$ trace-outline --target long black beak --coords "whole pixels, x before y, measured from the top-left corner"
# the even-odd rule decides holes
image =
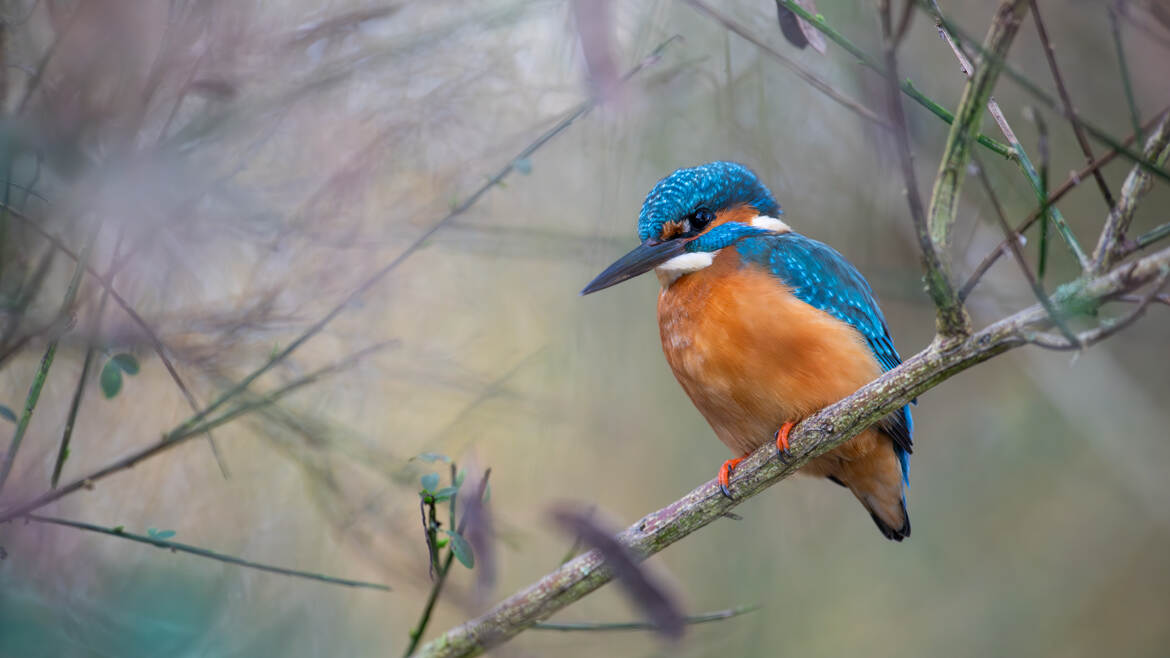
[[[675,239],[664,242],[646,241],[619,259],[607,268],[585,287],[580,294],[586,295],[612,286],[644,273],[678,255],[684,253],[687,240]]]

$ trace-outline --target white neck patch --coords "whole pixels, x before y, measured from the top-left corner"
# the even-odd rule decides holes
[[[718,252],[696,252],[681,254],[670,259],[655,268],[656,273],[663,288],[668,287],[683,275],[703,269],[711,265]]]
[[[792,229],[785,223],[777,218],[762,215],[758,215],[750,221],[753,227],[760,228],[779,233],[783,233],[792,232]]]

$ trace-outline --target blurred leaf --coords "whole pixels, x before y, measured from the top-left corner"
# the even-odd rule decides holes
[[[818,30],[782,5],[780,0],[776,0],[776,4],[779,24],[782,33],[789,42],[798,48],[803,49],[810,45],[822,55],[826,53],[827,48],[824,38]],[[813,0],[794,0],[796,4],[801,6],[811,14],[819,16]]]
[[[165,540],[170,539],[176,535],[176,531],[172,530],[166,530],[160,531],[157,529],[152,527],[147,530],[147,535],[154,539]]]
[[[13,423],[17,422],[17,418],[15,414],[12,409],[4,405],[0,405],[0,417]]]
[[[101,371],[99,378],[100,386],[104,395],[107,399],[111,399],[117,395],[121,389],[122,385],[122,372],[112,359],[106,362]]]
[[[528,158],[518,158],[513,163],[513,168],[519,173],[523,175],[529,175],[532,171],[532,161]]]
[[[446,534],[450,537],[451,543],[451,548],[456,558],[466,567],[470,569],[474,567],[474,555],[471,546],[463,536],[458,531],[446,530]]]
[[[445,547],[449,543],[449,539],[443,538],[437,540],[435,545],[437,549],[441,549]]]
[[[422,486],[425,491],[430,492],[434,491],[439,482],[439,474],[431,472],[421,477],[420,481]]]
[[[458,486],[448,486],[434,492],[433,496],[437,503],[438,502],[446,500],[452,497],[458,492],[459,488]]]
[[[432,463],[438,461],[442,461],[447,463],[451,463],[451,459],[445,455],[439,453],[429,452],[425,452],[413,458],[425,462]]]
[[[460,469],[457,474],[455,480],[454,485],[457,487],[461,487],[466,475],[466,469]]]
[[[134,375],[138,374],[140,370],[138,361],[134,356],[128,353],[119,353],[111,358],[111,362],[116,364],[122,371],[129,375]]]
[[[120,525],[113,528],[112,527],[112,531],[117,534],[122,534],[124,531],[124,526]]]
[[[612,531],[599,525],[590,512],[559,506],[552,511],[552,518],[564,531],[599,551],[619,582],[661,635],[674,639],[680,638],[684,629],[684,621],[677,604],[660,583],[656,582],[626,548],[615,539]]]

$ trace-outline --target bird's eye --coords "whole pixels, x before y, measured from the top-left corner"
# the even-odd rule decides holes
[[[710,210],[706,208],[698,208],[692,215],[690,219],[690,224],[693,231],[700,231],[706,228],[715,218],[715,214]]]

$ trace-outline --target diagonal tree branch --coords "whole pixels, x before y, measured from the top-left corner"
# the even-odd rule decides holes
[[[616,538],[635,555],[645,559],[720,518],[736,506],[797,471],[811,459],[832,450],[868,426],[961,371],[1028,342],[1029,338],[1049,324],[1047,311],[1039,303],[972,334],[944,343],[936,342],[850,396],[826,408],[797,425],[790,436],[791,458],[787,464],[775,458],[775,448],[769,444],[757,450],[735,469],[733,480],[735,499],[723,497],[716,480],[708,481],[673,503],[640,519]],[[564,564],[535,583],[509,597],[479,617],[466,622],[423,646],[415,656],[435,658],[476,656],[500,644],[609,582],[614,576],[599,553],[593,549]],[[1050,297],[1056,307],[1091,309],[1156,280],[1170,265],[1170,247],[1096,278],[1062,288]]]

